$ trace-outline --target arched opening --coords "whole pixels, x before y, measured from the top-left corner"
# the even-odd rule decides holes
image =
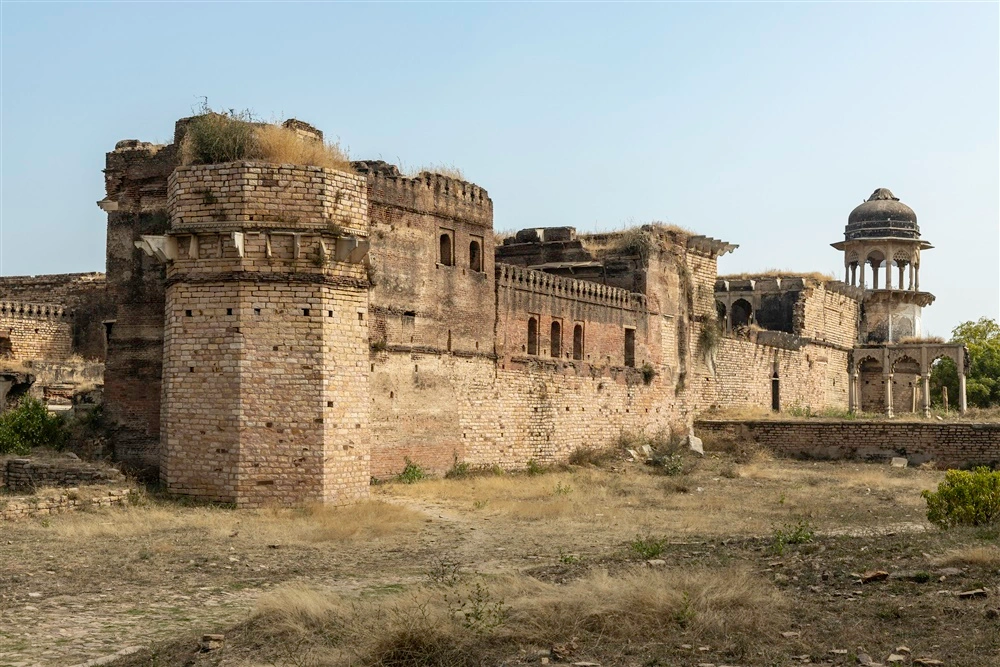
[[[876,250],[869,253],[865,261],[871,266],[872,272],[872,289],[876,290],[879,289],[879,273],[885,262],[885,255],[880,251]]]
[[[538,351],[538,322],[536,318],[533,317],[528,319],[528,331],[527,354],[532,355],[537,355]]]
[[[0,358],[13,358],[13,348],[11,338],[6,336],[0,336]]]
[[[453,265],[453,255],[452,242],[450,234],[446,232],[441,234],[440,239],[440,246],[439,261],[442,265],[451,266]]]
[[[573,337],[573,360],[582,360],[584,352],[584,333],[582,324],[576,324],[574,328]]]
[[[858,376],[861,411],[866,412],[880,413],[885,411],[885,379],[881,363],[874,359],[869,358],[862,360],[858,367]]]
[[[905,356],[896,360],[892,365],[892,396],[894,413],[914,413],[922,408],[922,381],[919,362],[911,357]]]
[[[550,356],[554,358],[559,358],[561,355],[561,324],[557,321],[553,321],[551,325],[550,334]]]
[[[480,243],[475,240],[470,242],[469,252],[470,262],[470,267],[471,271],[482,272],[482,253]]]
[[[727,309],[724,303],[720,301],[716,301],[716,308],[717,318],[720,326],[726,329],[726,323]]]
[[[731,325],[733,328],[749,326],[751,322],[753,309],[751,304],[745,299],[740,298],[732,304],[730,318],[731,316]]]

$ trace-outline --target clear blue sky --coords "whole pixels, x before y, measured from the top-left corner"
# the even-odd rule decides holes
[[[94,203],[103,197],[103,154],[122,138],[169,141],[175,119],[189,114],[204,95],[214,107],[250,108],[265,118],[300,117],[341,140],[353,157],[401,161],[406,166],[454,164],[494,199],[496,229],[569,224],[585,230],[663,219],[742,246],[719,264],[722,272],[776,268],[825,271],[842,278],[842,257],[827,244],[841,239],[848,212],[878,187],[887,187],[917,212],[923,235],[937,247],[924,255],[920,285],[939,297],[925,312],[925,330],[945,336],[956,323],[1000,311],[1000,65],[998,4],[254,4],[2,4],[2,275],[104,270],[104,216]]]

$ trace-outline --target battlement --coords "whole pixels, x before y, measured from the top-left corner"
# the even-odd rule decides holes
[[[0,301],[0,317],[13,317],[46,320],[71,320],[74,313],[63,306],[54,304],[34,303],[27,303],[11,301]]]
[[[177,232],[215,231],[274,228],[315,230],[319,227],[338,233],[367,235],[367,200],[363,177],[357,175],[319,167],[269,164],[256,162],[234,162],[234,163],[177,167],[168,180],[168,203],[172,231]]]
[[[358,161],[351,163],[356,171],[368,179],[370,202],[404,209],[412,212],[428,214],[454,219],[479,226],[492,228],[493,216],[493,204],[484,188],[463,180],[425,171],[413,178],[403,175],[396,166],[380,161]]]
[[[646,308],[646,297],[637,293],[633,293],[621,288],[563,277],[544,272],[497,262],[496,267],[498,286],[529,291],[534,293],[578,300],[584,302],[633,310],[642,310]]]

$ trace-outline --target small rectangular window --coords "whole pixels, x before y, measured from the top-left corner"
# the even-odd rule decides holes
[[[624,361],[626,367],[635,367],[635,329],[627,328],[625,330]]]
[[[301,310],[304,316],[309,316],[310,314],[310,310],[309,308],[305,308]]]

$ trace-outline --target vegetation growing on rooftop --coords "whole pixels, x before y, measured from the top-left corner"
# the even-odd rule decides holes
[[[349,172],[353,171],[348,158],[338,144],[301,136],[292,129],[258,120],[249,110],[238,111],[233,109],[216,112],[205,104],[187,126],[180,148],[181,163],[185,165],[200,164],[215,164],[245,160],[304,166],[315,166]]]
[[[832,281],[836,279],[830,274],[815,271],[811,272],[798,272],[790,270],[776,269],[772,268],[757,272],[750,272],[722,275],[717,276],[719,279],[730,280],[746,280],[768,278],[800,278],[811,281],[820,282]]]

